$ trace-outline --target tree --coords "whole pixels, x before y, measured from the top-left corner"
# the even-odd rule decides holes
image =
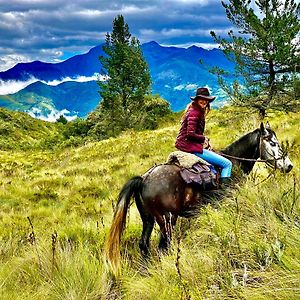
[[[149,70],[146,62],[143,57],[140,45],[139,40],[131,36],[128,25],[124,20],[123,16],[119,15],[113,21],[113,29],[111,34],[107,33],[106,37],[106,41],[103,49],[106,55],[100,57],[103,69],[102,74],[106,76],[107,80],[103,82],[98,82],[100,89],[100,94],[102,98],[97,113],[101,115],[102,123],[102,127],[109,126],[111,131],[112,136],[127,128],[133,128],[135,124],[136,116],[144,105],[144,96],[149,94],[151,81]]]
[[[68,123],[68,120],[62,115],[60,115],[58,119],[57,118],[56,122],[64,124],[64,125]]]
[[[254,1],[259,11],[257,15],[251,5],[253,1],[249,0],[229,0],[229,4],[222,2],[223,7],[225,8],[227,17],[239,30],[237,35],[230,31],[227,39],[219,37],[212,30],[211,34],[215,41],[219,43],[225,54],[230,59],[236,62],[236,75],[238,78],[231,87],[229,83],[226,79],[226,73],[222,70],[218,68],[214,68],[213,72],[219,76],[219,81],[225,89],[233,103],[242,106],[257,109],[263,118],[268,110],[277,110],[292,111],[300,109],[299,94],[296,90],[299,86],[300,52],[299,32],[300,28],[299,14],[300,10],[300,3],[296,4],[294,0],[260,0]]]

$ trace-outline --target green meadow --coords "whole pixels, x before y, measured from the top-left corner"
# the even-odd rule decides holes
[[[176,115],[164,120],[156,131],[128,131],[117,137],[97,142],[86,141],[79,146],[65,143],[61,134],[62,124],[52,124],[33,119],[25,114],[0,109],[0,299],[61,299],[211,299],[300,299],[300,145],[300,114],[272,114],[268,119],[279,140],[290,145],[289,156],[295,166],[289,174],[273,172],[261,163],[257,163],[253,172],[242,180],[230,196],[216,204],[203,207],[197,217],[190,219],[179,219],[174,234],[171,251],[163,256],[157,252],[159,230],[156,224],[151,241],[151,258],[146,267],[141,259],[138,244],[143,226],[134,203],[131,207],[126,228],[122,241],[122,269],[119,278],[114,281],[107,272],[103,257],[103,250],[119,192],[128,179],[136,175],[141,175],[154,165],[164,163],[169,153],[174,150],[174,143],[180,124],[180,116]],[[221,149],[243,135],[259,127],[260,122],[256,115],[226,107],[208,114],[206,132],[216,149]]]

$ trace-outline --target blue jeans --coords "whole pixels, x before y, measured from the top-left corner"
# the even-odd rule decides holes
[[[232,166],[232,162],[226,158],[212,151],[205,149],[203,149],[203,153],[194,152],[194,154],[211,164],[221,168],[221,178],[228,177],[232,176],[231,175]]]

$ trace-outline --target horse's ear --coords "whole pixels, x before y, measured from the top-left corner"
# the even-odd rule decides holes
[[[270,125],[268,121],[267,122],[265,128],[268,129],[270,129]]]
[[[268,122],[265,127],[262,121],[260,127],[260,128],[261,135],[264,135],[262,136],[267,135],[268,135],[268,131],[265,129],[269,128]]]

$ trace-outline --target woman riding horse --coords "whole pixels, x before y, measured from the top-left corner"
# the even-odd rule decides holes
[[[120,247],[121,237],[126,225],[126,218],[130,203],[131,198],[134,197],[136,205],[140,214],[143,224],[143,229],[141,238],[139,243],[140,249],[144,257],[148,257],[150,238],[155,221],[160,225],[161,236],[159,244],[159,249],[165,251],[170,244],[171,232],[176,223],[178,216],[188,217],[190,211],[206,203],[206,195],[211,191],[203,191],[196,186],[185,182],[180,175],[180,166],[169,164],[162,164],[152,168],[142,176],[137,176],[131,179],[125,184],[120,193],[106,245],[106,259],[112,273],[116,275],[119,269],[120,261]],[[259,157],[272,167],[286,173],[292,170],[293,165],[287,155],[284,155],[279,145],[275,132],[271,130],[268,123],[265,127],[263,122],[259,128],[245,135],[222,151],[223,154],[228,156],[236,166],[237,165],[246,174],[250,173],[256,161]]]
[[[182,151],[192,153],[211,164],[220,168],[221,168],[221,175],[220,180],[224,187],[229,184],[231,175],[232,165],[230,160],[208,149],[203,149],[210,145],[208,138],[204,136],[205,122],[205,118],[210,110],[210,104],[215,98],[214,96],[210,96],[208,89],[204,87],[197,89],[195,97],[191,97],[192,103],[189,104],[186,110],[181,123],[181,127],[175,143],[176,148]]]

